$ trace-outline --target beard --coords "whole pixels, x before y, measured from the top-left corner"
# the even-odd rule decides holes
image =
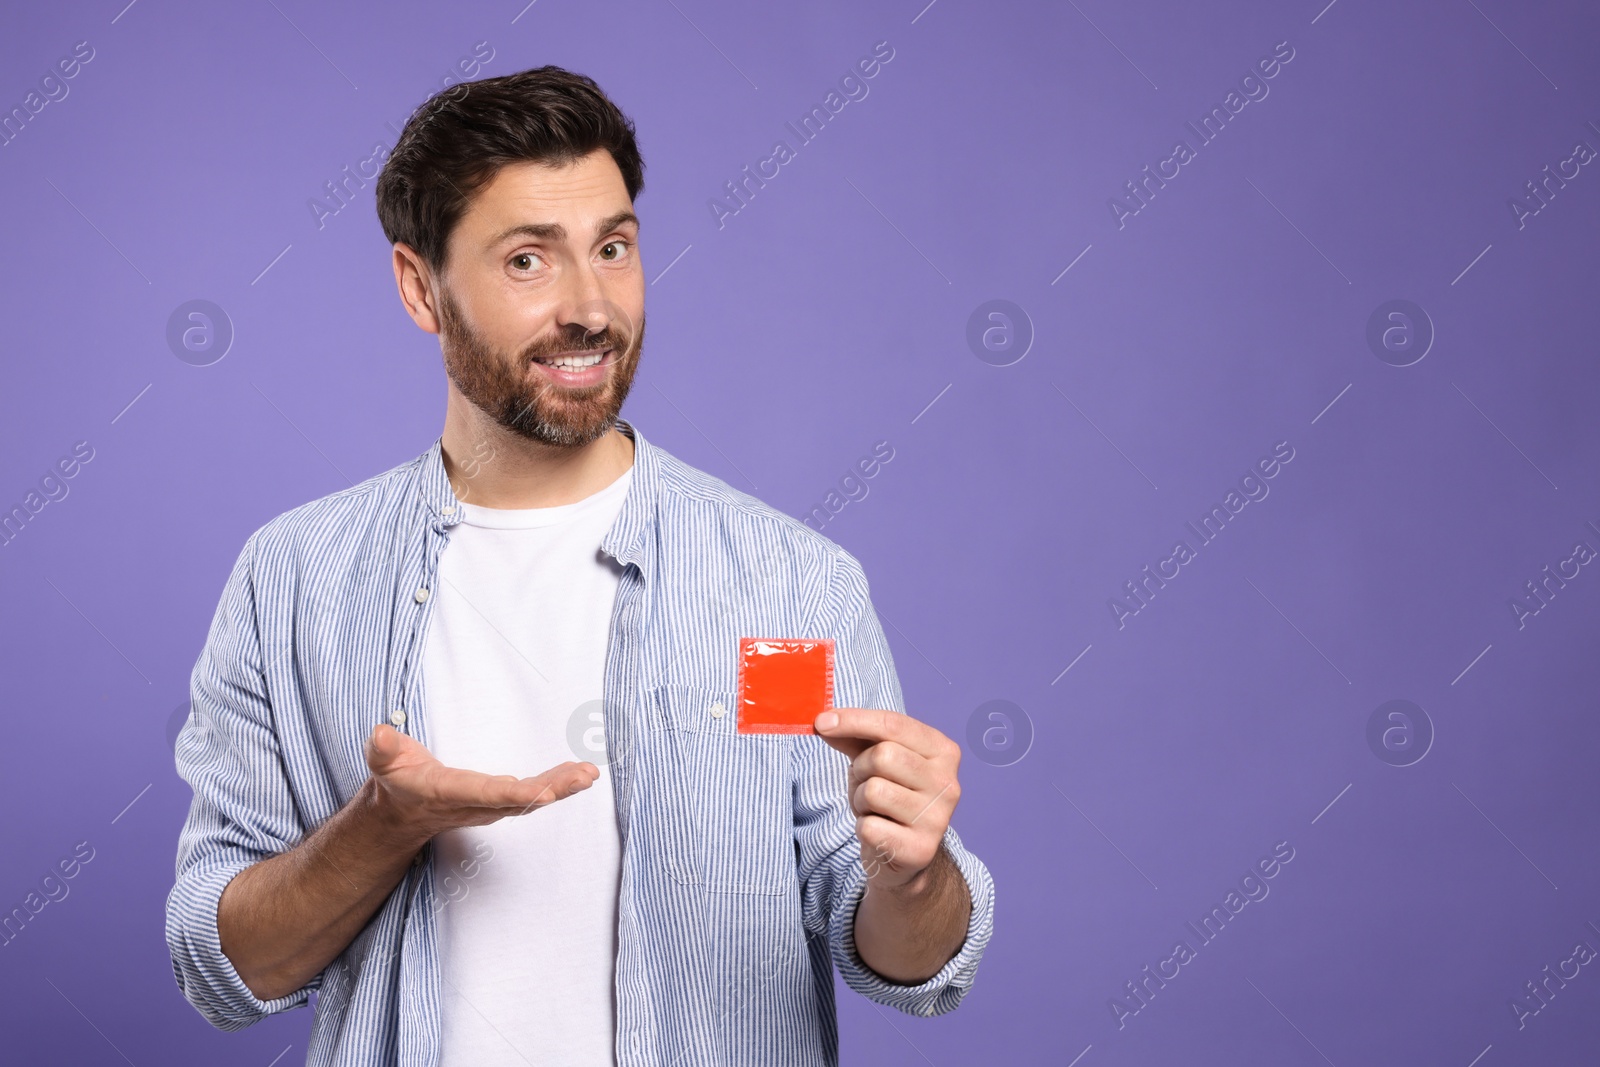
[[[630,390],[642,349],[644,319],[642,315],[636,334],[625,315],[613,304],[604,305],[610,317],[606,328],[591,332],[571,322],[512,356],[496,351],[466,322],[448,291],[440,291],[440,319],[443,359],[447,375],[464,397],[501,427],[531,441],[558,447],[575,447],[593,442],[611,429]],[[582,387],[562,386],[529,366],[534,358],[576,351],[602,351],[612,349],[614,362],[602,382]]]

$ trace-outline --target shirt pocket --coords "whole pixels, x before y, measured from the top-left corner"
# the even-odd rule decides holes
[[[636,767],[635,798],[638,805],[634,827],[652,867],[675,881],[714,893],[779,895],[797,888],[790,767],[792,736],[737,733],[734,692],[709,686],[668,684],[647,691],[648,728]]]

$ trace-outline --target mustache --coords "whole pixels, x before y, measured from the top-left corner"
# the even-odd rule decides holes
[[[576,326],[558,333],[551,339],[537,343],[524,350],[523,355],[525,360],[553,356],[564,352],[615,349],[626,352],[633,339],[631,332],[620,331],[609,326],[591,333]]]

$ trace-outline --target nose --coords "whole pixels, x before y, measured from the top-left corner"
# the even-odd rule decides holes
[[[606,329],[615,315],[615,304],[607,298],[606,292],[598,273],[592,268],[585,266],[575,271],[571,276],[573,280],[568,290],[567,297],[558,316],[558,324],[563,327],[573,323],[579,326],[589,337]]]

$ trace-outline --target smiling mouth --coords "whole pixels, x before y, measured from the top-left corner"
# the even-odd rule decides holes
[[[563,353],[557,356],[543,357],[534,357],[533,361],[543,366],[571,370],[578,370],[599,365],[610,360],[614,353],[614,349],[605,349]]]
[[[596,387],[607,381],[611,367],[619,361],[614,348],[599,350],[587,350],[571,351],[553,356],[535,358],[529,361],[539,368],[536,373],[558,387],[577,389]]]

